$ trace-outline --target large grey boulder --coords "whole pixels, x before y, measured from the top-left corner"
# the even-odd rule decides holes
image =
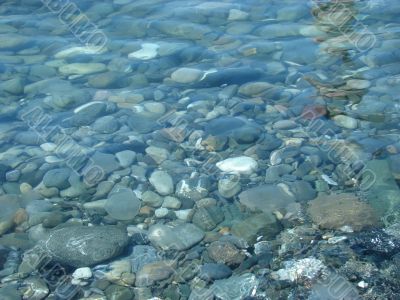
[[[47,254],[51,258],[59,263],[75,267],[82,267],[94,265],[112,258],[120,254],[128,243],[129,239],[125,229],[114,226],[95,226],[91,227],[81,226],[71,226],[55,230],[51,232],[48,238],[44,240],[39,244],[40,250]]]

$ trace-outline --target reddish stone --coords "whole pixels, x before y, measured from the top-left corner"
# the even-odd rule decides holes
[[[301,117],[308,120],[312,120],[326,115],[327,113],[327,111],[325,107],[321,105],[309,105],[304,107]]]

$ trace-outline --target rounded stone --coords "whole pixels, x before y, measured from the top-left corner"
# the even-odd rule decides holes
[[[105,205],[105,209],[109,215],[113,218],[117,220],[130,220],[134,218],[139,212],[141,205],[141,201],[139,200],[131,189],[122,188],[117,191],[111,194],[108,198]]]
[[[163,171],[156,171],[151,174],[149,180],[151,184],[156,190],[160,195],[169,195],[173,193],[174,191],[174,187],[172,178],[167,172]]]
[[[204,72],[200,70],[192,68],[180,68],[172,73],[171,75],[171,79],[176,82],[181,83],[192,83],[200,79]]]

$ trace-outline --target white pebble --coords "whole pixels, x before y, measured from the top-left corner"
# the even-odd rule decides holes
[[[258,166],[257,162],[252,158],[251,157],[243,156],[238,156],[240,157],[229,158],[217,163],[216,165],[221,171],[225,172],[229,172],[249,175],[250,174],[257,170]]]

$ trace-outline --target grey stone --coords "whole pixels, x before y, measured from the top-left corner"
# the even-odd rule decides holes
[[[72,226],[54,230],[50,233],[49,237],[40,243],[39,248],[56,261],[69,266],[78,267],[92,266],[112,258],[120,254],[127,245],[129,240],[126,230],[115,226],[95,226],[91,227],[79,226]]]
[[[120,152],[119,152],[115,155],[119,162],[122,167],[128,167],[132,165],[136,158],[136,153],[133,151],[129,150],[125,150]]]
[[[93,101],[80,107],[75,110],[75,114],[68,120],[68,124],[72,125],[73,126],[79,126],[88,125],[92,123],[99,117],[105,114],[107,109],[107,104],[103,102],[97,101]]]
[[[95,121],[93,125],[93,129],[98,132],[101,133],[108,134],[113,133],[119,129],[119,125],[117,120],[112,116],[103,116]]]
[[[143,204],[151,206],[156,208],[161,206],[163,202],[163,198],[159,195],[151,191],[147,191],[142,194],[142,200]]]
[[[218,191],[221,195],[223,197],[227,198],[231,198],[240,192],[241,188],[240,180],[238,180],[238,176],[236,175],[231,175],[223,178],[218,181]]]
[[[111,193],[107,199],[105,206],[105,209],[109,215],[113,218],[117,220],[130,220],[134,218],[139,212],[141,206],[141,202],[136,196],[132,190],[127,188],[121,188]]]
[[[61,189],[65,189],[69,187],[70,185],[69,181],[68,180],[71,173],[71,170],[67,168],[57,168],[59,169],[54,169],[50,170],[44,175],[43,179],[43,183],[47,188],[55,187],[61,190]]]
[[[101,152],[97,151],[92,155],[90,163],[89,161],[87,168],[88,167],[89,168],[92,166],[96,166],[100,168],[104,173],[105,174],[111,173],[119,168],[119,164],[114,155]]]
[[[268,239],[273,239],[280,231],[280,227],[275,217],[272,213],[263,213],[254,215],[241,221],[234,223],[231,229],[232,234],[236,236],[245,240],[250,243],[254,243],[259,236],[263,236]]]
[[[200,242],[204,236],[204,232],[196,226],[192,224],[186,223],[184,224],[178,225],[175,227],[170,227],[166,225],[158,224],[150,227],[148,237],[151,242],[156,246],[164,250],[178,250],[180,251],[188,249]]]
[[[251,210],[255,211],[259,210],[267,213],[271,213],[277,210],[285,208],[289,204],[295,202],[296,198],[294,194],[290,191],[288,186],[284,184],[279,184],[277,185],[263,185],[252,188],[242,192],[239,196],[240,203],[246,206]]]

